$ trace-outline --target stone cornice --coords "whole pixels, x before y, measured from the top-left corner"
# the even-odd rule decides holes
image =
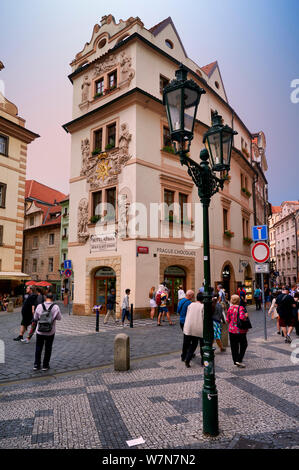
[[[1,116],[0,117],[0,132],[3,132],[8,135],[17,138],[22,141],[26,143],[30,143],[40,136],[37,134]]]

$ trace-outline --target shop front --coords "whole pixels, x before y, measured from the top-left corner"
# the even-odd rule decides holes
[[[116,273],[112,268],[104,266],[100,268],[95,272],[94,277],[94,305],[102,305],[103,307],[100,312],[102,314],[106,314],[106,309],[107,299],[112,289],[116,290]]]
[[[176,313],[177,309],[178,301],[178,291],[181,285],[183,289],[186,293],[186,273],[184,269],[178,266],[169,266],[164,273],[164,282],[166,283],[169,290],[168,307],[170,314]]]

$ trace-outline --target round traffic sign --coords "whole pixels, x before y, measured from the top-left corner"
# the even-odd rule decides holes
[[[64,271],[64,275],[67,277],[70,277],[72,274],[72,270],[71,269],[67,269]]]
[[[257,242],[252,248],[252,256],[254,260],[258,263],[263,263],[267,261],[270,255],[270,249],[268,245],[264,242]]]

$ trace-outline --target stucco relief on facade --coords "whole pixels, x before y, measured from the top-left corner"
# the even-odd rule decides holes
[[[104,152],[98,155],[92,155],[90,152],[90,146],[89,139],[87,138],[81,141],[82,163],[80,175],[82,176],[86,176],[87,182],[90,186],[90,190],[100,189],[105,186],[118,183],[118,176],[121,172],[123,167],[131,157],[129,154],[129,143],[133,135],[129,133],[128,125],[124,122],[121,126],[121,130],[119,138],[119,147],[108,152]]]
[[[89,237],[89,234],[87,226],[88,222],[88,202],[86,198],[82,198],[79,203],[78,208],[78,212],[77,233],[79,243],[86,242]]]

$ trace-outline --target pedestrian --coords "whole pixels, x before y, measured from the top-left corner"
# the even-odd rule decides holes
[[[217,297],[214,297],[212,300],[213,325],[214,333],[214,338],[216,342],[219,347],[221,352],[225,352],[226,350],[223,345],[221,339],[221,325],[222,323],[226,323],[226,319],[224,314],[223,312],[223,308]]]
[[[34,307],[34,310],[36,310],[37,306],[45,301],[45,296],[41,287],[36,287],[36,293],[37,295]],[[21,342],[26,344],[30,343],[30,341],[33,336],[36,329],[36,322],[33,320],[31,324],[31,327],[28,335],[27,338],[23,339],[21,339]]]
[[[202,283],[202,285],[199,290],[199,292],[203,294],[204,292],[204,283]]]
[[[127,318],[130,323],[131,318],[130,317],[130,305],[129,301],[130,289],[126,289],[125,292],[125,294],[122,305],[122,326],[124,326],[124,321],[126,316]]]
[[[269,309],[271,304],[271,293],[270,289],[268,285],[266,285],[265,288],[264,292],[265,300],[265,305],[266,309]]]
[[[192,290],[188,290],[186,293],[186,297],[179,302],[177,312],[180,316],[180,326],[183,332],[186,315],[188,307],[192,302],[194,297],[194,293]]]
[[[228,309],[226,321],[229,323],[229,333],[231,350],[233,362],[235,366],[242,368],[247,367],[243,364],[243,360],[248,344],[246,335],[248,330],[242,330],[237,326],[238,314],[241,320],[244,320],[249,317],[243,306],[240,305],[240,297],[237,295],[232,295],[231,300],[231,305],[229,309]]]
[[[115,289],[111,289],[110,293],[107,298],[107,300],[106,307],[107,311],[106,315],[104,319],[104,324],[106,324],[107,323],[110,316],[110,314],[113,318],[115,323],[117,323],[115,312],[116,303],[117,304],[119,303],[117,302],[116,302],[116,298]]]
[[[186,295],[183,289],[183,286],[181,285],[179,286],[178,295],[178,302],[184,298],[186,297]]]
[[[23,304],[21,312],[22,318],[20,330],[19,335],[18,337],[14,338],[14,341],[21,341],[23,338],[24,334],[27,329],[31,324],[33,320],[33,316],[35,307],[36,299],[37,299],[36,290],[35,286],[27,286],[26,291],[27,297]]]
[[[202,349],[204,344],[203,341],[203,325],[204,311],[203,298],[204,298],[202,293],[198,293],[196,302],[190,303],[187,309],[186,318],[184,324],[183,332],[184,334],[182,352],[181,356],[181,360],[184,361],[187,368],[190,368],[190,362],[195,356],[195,352],[199,342],[200,343],[201,365],[203,365],[203,351]]]
[[[56,328],[56,320],[61,320],[62,316],[58,305],[53,303],[53,295],[51,292],[46,294],[46,301],[38,305],[34,314],[34,319],[37,323],[36,336],[36,348],[35,355],[34,370],[39,370],[41,366],[41,358],[44,345],[45,347],[42,370],[47,371],[50,367],[50,362],[53,344]]]
[[[268,312],[268,315],[272,317],[270,318],[275,321],[276,321],[277,333],[278,334],[280,335],[281,334],[279,322],[279,316],[276,307],[276,298],[278,297],[279,293],[280,292],[273,292],[272,294],[273,298],[272,303]],[[283,333],[282,334],[283,336]]]
[[[296,305],[294,308],[295,325],[296,335],[299,336],[299,292],[296,291],[294,295],[294,300]]]
[[[169,324],[169,325],[173,325],[174,324],[171,320],[169,312],[167,306],[168,294],[166,290],[167,288],[162,284],[159,288],[160,293],[160,297],[161,301],[159,311],[157,326],[161,326],[161,318],[163,314],[166,314]]]
[[[156,298],[156,293],[154,285],[150,290],[149,294],[150,304],[151,311],[150,314],[151,319],[153,320],[155,315],[157,306],[155,298]]]
[[[279,324],[283,332],[285,339],[285,343],[291,343],[292,341],[290,336],[296,323],[294,317],[293,312],[295,305],[294,299],[289,293],[288,287],[284,286],[280,295],[276,299],[275,305],[277,309],[277,312],[279,316]]]
[[[246,298],[247,294],[244,283],[240,289],[239,298],[240,296],[240,303],[239,305],[244,308],[244,309],[246,313],[247,297]]]
[[[261,304],[262,292],[258,285],[254,292],[254,298],[256,305],[256,310],[261,310]]]

